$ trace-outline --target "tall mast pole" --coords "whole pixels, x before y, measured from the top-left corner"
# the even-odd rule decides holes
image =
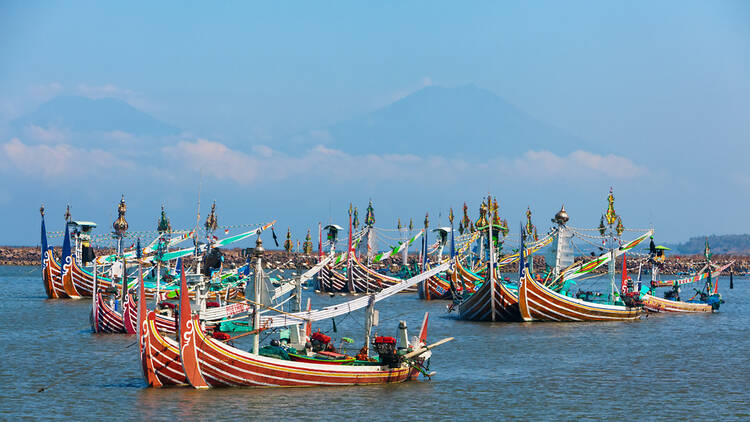
[[[352,233],[353,229],[352,224],[352,220],[353,210],[351,202],[350,204],[348,214],[348,228],[347,259],[347,288],[350,293],[354,293],[353,275],[352,266]]]
[[[161,269],[163,257],[165,252],[166,244],[169,239],[169,234],[171,231],[171,224],[165,213],[164,205],[162,203],[160,218],[157,225],[157,230],[159,234],[157,246],[157,252],[156,261],[157,265],[156,280],[156,286],[155,305],[158,306],[160,298],[160,289]]]
[[[424,231],[422,265],[421,270],[423,274],[427,269],[428,251],[429,247],[428,238],[429,216],[426,212],[424,223]],[[429,277],[421,282],[422,284],[424,295],[426,300],[430,300],[429,284]]]
[[[128,228],[128,224],[125,218],[126,209],[127,209],[124,199],[124,195],[122,195],[120,203],[118,205],[118,217],[113,224],[114,234],[118,241],[118,254],[122,263],[121,286],[121,304],[125,303],[128,287],[127,285],[126,260],[124,256],[123,245],[125,234]]]
[[[260,327],[260,299],[261,293],[260,288],[262,281],[262,258],[264,253],[264,249],[262,245],[262,241],[259,232],[256,242],[254,253],[257,258],[254,277],[253,302],[253,325],[252,329],[257,332],[252,335],[253,339],[253,354],[259,354],[259,344],[260,334],[258,331]]]
[[[493,230],[493,223],[491,218],[489,219],[488,234],[489,253],[488,276],[488,281],[490,285],[491,318],[492,322],[496,322],[496,316],[495,312],[496,308],[495,303],[495,289],[494,266],[494,253]],[[491,197],[488,195],[488,210],[492,207]]]
[[[322,241],[322,224],[320,221],[318,225],[319,231],[319,242],[318,253],[319,261],[317,262],[321,262],[323,260]]]
[[[365,342],[364,347],[366,355],[369,357],[369,345],[373,323],[374,316],[375,294],[368,294],[368,304],[366,310],[365,333]]]

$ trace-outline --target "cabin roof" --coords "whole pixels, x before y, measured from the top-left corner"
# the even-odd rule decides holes
[[[71,224],[83,227],[85,226],[92,227],[92,228],[97,227],[97,224],[95,222],[85,221],[73,221],[69,224]]]

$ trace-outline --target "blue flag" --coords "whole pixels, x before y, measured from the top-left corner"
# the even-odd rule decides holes
[[[138,260],[140,260],[142,256],[142,252],[141,247],[140,238],[137,239],[136,248],[136,256]]]
[[[41,249],[42,269],[46,268],[45,254],[46,254],[48,247],[46,230],[44,217],[42,214],[41,229]]]
[[[423,273],[424,272],[426,268],[428,249],[427,231],[426,228],[424,232],[423,245],[422,268]]]
[[[453,222],[451,222],[451,237],[450,254],[451,258],[454,258],[455,256],[455,243],[453,226]]]
[[[63,241],[62,254],[61,260],[62,268],[61,274],[64,275],[70,270],[72,261],[71,256],[71,248],[69,231],[69,227],[66,221],[65,232]]]

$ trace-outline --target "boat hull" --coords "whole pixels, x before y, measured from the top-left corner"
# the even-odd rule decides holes
[[[661,298],[648,294],[644,294],[640,300],[644,309],[650,312],[657,313],[710,313],[714,311],[713,307],[709,304],[703,303],[697,303],[677,301]]]
[[[459,318],[463,320],[476,321],[488,321],[517,322],[521,321],[521,316],[519,312],[517,295],[503,283],[493,278],[492,282],[486,282],[474,293],[469,296],[459,304]],[[494,290],[491,284],[494,283]]]
[[[526,270],[519,286],[519,310],[524,321],[550,321],[569,322],[592,321],[612,321],[635,320],[643,314],[642,308],[594,303],[568,297],[552,290],[532,278]]]

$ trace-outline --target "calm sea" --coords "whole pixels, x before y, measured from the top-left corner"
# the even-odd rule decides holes
[[[430,311],[429,341],[453,335],[457,339],[435,350],[430,367],[437,372],[432,381],[411,382],[392,386],[288,389],[216,389],[198,392],[189,388],[146,389],[141,376],[134,336],[92,334],[89,327],[89,300],[46,300],[37,267],[0,267],[0,339],[3,360],[0,366],[0,416],[6,420],[27,417],[42,419],[105,420],[110,418],[148,420],[213,419],[302,420],[493,420],[503,418],[524,420],[623,419],[672,420],[677,419],[750,420],[750,302],[750,281],[735,277],[735,290],[729,290],[726,277],[719,282],[726,302],[719,313],[708,315],[657,315],[629,323],[566,323],[483,324],[458,321],[446,312],[446,302],[422,302],[415,295],[399,295],[379,305],[379,334],[394,335],[399,318],[406,321],[414,334],[425,311]],[[349,336],[361,343],[364,317],[361,311],[336,320],[336,334],[330,321],[314,326],[337,337]],[[321,296],[308,292],[315,307],[342,301],[349,298]]]

